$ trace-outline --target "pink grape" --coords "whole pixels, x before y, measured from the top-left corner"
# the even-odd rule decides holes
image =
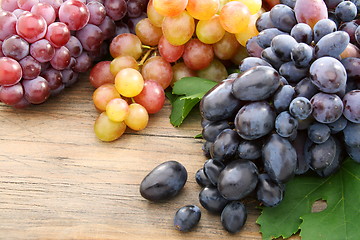
[[[39,76],[37,78],[30,80],[23,80],[22,82],[24,89],[25,94],[24,95],[27,101],[28,101],[33,104],[38,104],[42,103],[47,100],[47,99],[50,95],[50,88],[48,83],[43,77]]]
[[[84,49],[88,51],[94,51],[98,49],[102,43],[103,39],[102,33],[101,29],[97,26],[92,24],[87,24],[85,27],[78,31],[77,30],[76,36],[80,41]]]
[[[175,46],[168,42],[166,38],[163,36],[162,36],[159,41],[158,45],[158,49],[160,53],[160,54],[166,61],[171,62],[175,62],[179,59],[180,59],[183,54],[185,46],[183,45]]]
[[[55,54],[55,49],[48,40],[44,39],[42,39],[30,45],[30,52],[31,56],[41,63],[49,62],[53,57]]]
[[[16,26],[17,18],[13,13],[6,11],[4,11],[0,10],[0,40],[3,40],[8,37],[12,35],[16,34]]]
[[[47,28],[47,26],[46,22],[43,17],[39,16],[41,15],[36,15],[30,12],[26,12],[20,16],[16,24],[16,30],[18,34],[19,35],[23,38],[30,43],[33,43],[41,39],[45,36]]]
[[[158,82],[151,80],[147,80],[149,81],[145,81],[144,87],[142,91],[138,95],[134,97],[135,102],[141,105],[146,109],[149,114],[154,114],[160,111],[162,108],[164,104],[165,100],[165,93],[163,88]]]
[[[68,42],[67,42],[65,46],[70,52],[72,57],[78,57],[82,54],[83,50],[83,47],[79,39],[74,36],[70,36],[70,38]]]
[[[104,6],[104,5],[99,2],[95,1],[91,1],[93,2],[89,2],[86,6],[88,7],[90,14],[89,24],[90,23],[96,25],[100,25],[105,18],[106,16],[106,10]]]
[[[40,75],[41,69],[41,64],[31,56],[27,56],[18,62],[21,66],[22,68],[23,76],[22,74],[23,79],[33,79]]]
[[[21,83],[17,83],[17,84],[10,86],[0,86],[0,101],[8,105],[14,105],[18,103],[23,97],[24,93],[23,87],[22,87]]]
[[[145,81],[152,80],[156,81],[157,82],[165,89],[169,86],[172,80],[173,76],[172,68],[171,67],[170,63],[166,61],[163,57],[159,56],[154,56],[145,61],[145,62],[141,70],[141,74],[142,74]]]
[[[34,14],[36,14],[42,16],[48,25],[49,25],[54,22],[55,22],[56,18],[56,13],[54,9],[50,4],[44,3],[38,3],[32,7],[30,11]]]
[[[18,0],[18,7],[21,9],[26,11],[30,11],[33,6],[39,3],[39,0]]]
[[[54,22],[48,26],[48,29],[45,37],[54,47],[58,48],[65,45],[69,40],[70,38],[70,32],[66,24],[65,24],[61,22]]]
[[[5,86],[9,86],[14,85],[20,81],[22,77],[22,70],[20,64],[15,60],[11,58],[7,57],[1,57],[0,60],[0,85]]]
[[[44,3],[49,4],[54,8],[56,15],[58,15],[59,9],[63,2],[63,0],[39,0],[40,3]]]
[[[1,2],[0,0],[1,4],[1,8],[6,11],[10,11],[11,12],[18,8],[17,0],[2,0]]]
[[[68,25],[69,30],[79,30],[86,26],[90,18],[90,14],[89,10],[85,4],[77,0],[68,0],[62,4],[59,9],[59,17],[60,21]]]

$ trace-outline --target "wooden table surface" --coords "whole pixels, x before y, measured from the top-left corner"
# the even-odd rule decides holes
[[[258,226],[255,222],[259,212],[254,201],[247,202],[249,216],[246,225],[240,233],[233,235],[222,229],[219,216],[208,213],[202,206],[202,218],[196,229],[190,233],[181,233],[174,229],[172,221],[176,210],[186,204],[195,204],[199,206],[198,195],[201,188],[197,185],[194,177],[195,173],[203,164],[206,159],[201,150],[203,140],[192,138],[201,131],[199,114],[194,111],[180,128],[174,128],[169,122],[170,106],[168,102],[159,113],[151,116],[148,127],[140,132],[127,131],[120,139],[110,143],[101,142],[94,136],[93,125],[98,113],[93,106],[91,97],[94,89],[90,85],[87,79],[87,75],[83,75],[79,82],[58,96],[49,100],[44,104],[20,110],[0,104],[0,239],[168,239],[261,239]],[[159,164],[170,159],[181,162],[188,171],[188,181],[179,196],[160,204],[153,203],[141,198],[139,191],[139,184],[149,171]]]

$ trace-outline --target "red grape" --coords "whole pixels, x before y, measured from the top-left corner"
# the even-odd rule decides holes
[[[26,80],[22,81],[23,86],[24,88],[25,96],[26,100],[33,104],[38,104],[42,103],[47,100],[47,99],[50,95],[50,88],[48,83],[43,77],[39,76],[37,78],[30,80]]]
[[[114,83],[115,79],[114,75],[110,72],[110,67],[111,61],[101,61],[94,66],[90,72],[89,77],[90,82],[93,87],[97,88],[104,84],[109,83]]]
[[[159,39],[158,48],[160,54],[166,61],[171,62],[175,62],[179,59],[180,59],[183,54],[185,46],[183,45],[175,46],[169,43],[165,37],[163,36]]]
[[[30,11],[33,6],[39,3],[39,0],[18,0],[18,7],[21,9],[26,11]]]
[[[164,104],[165,100],[165,93],[163,88],[158,82],[151,80],[147,80],[149,81],[145,81],[144,87],[140,94],[134,97],[135,102],[141,105],[146,109],[149,114],[153,114],[159,112],[162,108]]]
[[[23,75],[22,74],[23,79],[33,79],[40,75],[41,69],[41,64],[31,56],[28,56],[19,61],[20,66],[21,64],[22,69]]]
[[[48,69],[44,71],[41,75],[48,83],[51,90],[54,90],[58,88],[62,85],[62,75],[61,71],[55,70],[57,69],[49,68]]]
[[[42,39],[30,45],[30,52],[31,56],[41,63],[49,62],[53,57],[55,54],[55,49],[48,40],[44,39]]]
[[[89,10],[85,4],[77,0],[68,0],[62,4],[59,9],[59,17],[60,21],[68,25],[69,30],[79,30],[86,26],[88,22],[90,17],[90,13]]]
[[[18,8],[17,0],[2,0],[1,3],[1,8],[6,11],[10,11],[11,12]]]
[[[82,47],[80,40],[73,36],[70,36],[70,38],[68,42],[67,42],[65,46],[70,52],[72,57],[78,57],[82,54],[83,50],[83,45]]]
[[[25,57],[29,54],[29,46],[28,42],[21,38],[20,36],[16,35],[11,35],[13,36],[9,37],[3,41],[2,46],[2,51],[5,56],[10,57],[18,61]]]
[[[105,0],[104,4],[106,11],[107,15],[113,19],[115,21],[121,20],[126,14],[127,10],[127,5],[125,0]]]
[[[0,9],[0,40],[3,40],[8,37],[12,35],[16,34],[16,26],[17,18],[13,13],[6,11],[1,11]]]
[[[40,39],[41,39],[45,36],[47,28],[47,26],[46,22],[42,16],[38,15],[36,15],[30,12],[26,12],[20,16],[16,24],[16,30],[19,35],[30,43],[33,43]]]
[[[38,3],[31,8],[31,12],[34,14],[36,14],[42,16],[48,25],[49,25],[54,22],[55,22],[56,17],[56,13],[54,9],[50,4],[44,3]]]
[[[69,40],[70,38],[70,32],[66,24],[65,24],[61,22],[54,22],[48,26],[48,29],[45,37],[54,47],[58,48],[65,45]]]
[[[50,61],[51,66],[55,69],[58,70],[63,70],[69,66],[71,57],[70,52],[66,47],[62,46],[62,47],[56,49],[55,52],[54,56]]]
[[[173,76],[172,68],[171,67],[170,63],[166,61],[163,57],[159,56],[154,56],[145,61],[145,62],[142,68],[141,73],[142,74],[145,81],[152,80],[157,82],[165,89],[169,86],[172,80]]]
[[[88,7],[90,13],[90,17],[89,22],[90,24],[99,25],[100,25],[105,18],[106,14],[106,10],[104,6],[104,5],[99,2],[95,1],[91,1],[93,2],[89,2],[86,6]]]
[[[77,31],[76,36],[80,41],[84,49],[88,51],[94,51],[98,49],[102,43],[103,39],[102,33],[101,29],[97,26],[92,24],[87,24],[86,26],[81,29],[82,30]]]
[[[5,87],[7,86],[0,86],[0,101],[4,103],[9,105],[13,105],[17,103],[23,98],[24,92],[22,85],[20,83],[14,84],[16,85]]]
[[[196,39],[192,39],[187,43],[186,43],[184,52],[183,57],[184,62],[190,69],[195,70],[200,70],[205,68],[210,64],[214,57],[214,53],[213,48],[212,46],[201,42],[200,40]]]
[[[17,83],[21,80],[22,76],[22,70],[20,64],[15,60],[11,58],[7,57],[1,57],[0,60],[0,85],[7,86],[15,85]]]

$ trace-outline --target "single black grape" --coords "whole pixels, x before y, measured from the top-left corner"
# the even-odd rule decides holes
[[[271,47],[266,47],[261,53],[261,58],[268,62],[269,63],[277,70],[279,70],[279,69],[284,62],[280,60],[273,51]]]
[[[140,192],[143,197],[151,201],[159,201],[167,199],[175,196],[178,194],[185,184],[187,179],[187,171],[184,166],[180,163],[175,161],[168,161],[159,165],[152,170],[142,181],[140,185]]]
[[[285,112],[281,112],[276,118],[275,123],[275,127],[276,131],[281,137],[285,137],[286,138],[291,136],[296,133],[298,125],[298,120],[293,117],[292,117],[288,111],[283,111]]]
[[[315,54],[316,58],[320,58],[326,56],[335,57],[333,58],[338,58],[341,53],[345,50],[348,45],[350,41],[350,37],[349,37],[348,33],[347,33],[343,31],[335,31],[324,36],[319,40],[315,46]]]
[[[283,198],[285,186],[276,182],[272,179],[270,177],[268,174],[264,173],[265,174],[260,174],[258,177],[258,185],[256,191],[257,198],[264,206],[271,207],[277,206],[282,200]]]
[[[308,99],[304,97],[297,97],[293,99],[290,104],[289,109],[290,114],[296,118],[299,119],[303,120],[309,117],[312,112],[313,108],[312,104],[310,103],[309,99]]]
[[[357,15],[357,7],[353,2],[349,1],[344,1],[340,3],[339,3],[335,9],[335,13],[338,18],[342,21],[344,22],[348,22],[354,19]]]
[[[231,160],[235,157],[240,140],[240,138],[236,131],[235,131],[231,129],[225,129],[217,136],[211,149],[210,150],[211,157],[216,160],[223,161]],[[207,173],[207,171],[204,172]]]
[[[243,227],[246,221],[247,217],[247,212],[244,204],[239,201],[233,201],[229,203],[228,203],[221,213],[221,222],[223,226],[228,232],[232,233],[236,233],[240,231]]]
[[[258,170],[256,166],[253,162],[245,160],[236,160],[229,163],[222,171],[219,176],[218,181],[218,189],[220,193],[225,199],[232,200],[238,200],[242,199],[250,194],[256,187],[258,179]]]
[[[204,170],[205,169],[201,168],[196,172],[195,177],[195,179],[198,184],[203,187],[212,185],[211,181],[210,181],[206,175],[205,176]]]
[[[204,127],[202,131],[202,135],[204,139],[210,142],[214,142],[217,136],[225,129],[231,128],[230,127],[230,125],[228,121],[226,120],[222,120],[220,121],[212,122],[208,124]]]
[[[337,26],[335,22],[329,19],[321,19],[323,20],[319,20],[314,26],[314,30],[313,28],[314,34],[314,42],[316,43],[323,37],[328,34],[336,31],[337,30]]]
[[[200,103],[200,110],[202,117],[211,121],[217,121],[226,119],[234,115],[240,108],[242,104],[241,101],[233,96],[232,91],[233,80],[225,80],[220,83],[213,88],[205,94]]]
[[[331,135],[326,142],[320,144],[312,143],[308,149],[310,157],[308,160],[311,161],[308,163],[311,169],[316,170],[321,170],[329,166],[334,161],[336,154],[336,143],[333,137]]]
[[[221,212],[229,201],[222,196],[216,187],[212,186],[206,186],[200,191],[199,196],[199,200],[201,205],[207,210],[214,213],[221,213]]]
[[[311,104],[313,108],[312,116],[319,122],[329,124],[327,123],[332,123],[339,119],[341,116],[343,112],[344,106],[343,108],[343,103],[341,99],[338,95],[334,94],[329,94],[320,92],[316,94],[310,99]]]
[[[270,16],[270,12],[266,12],[262,13],[258,19],[257,19],[255,24],[258,31],[259,32],[260,32],[266,29],[273,28],[275,27],[271,20]]]
[[[272,134],[264,145],[262,152],[262,157],[264,164],[265,170],[273,180],[277,182],[284,183],[290,180],[294,176],[297,165],[297,158],[296,151],[289,141],[287,139],[283,138],[277,134]]]
[[[294,10],[290,7],[284,4],[276,4],[270,11],[270,17],[275,27],[282,31],[286,32],[290,32],[293,27],[297,22]]]
[[[278,113],[283,111],[287,110],[290,104],[294,97],[295,93],[295,88],[290,85],[283,85],[285,86],[281,86],[275,93],[273,99],[273,104],[275,109]]]
[[[275,112],[268,102],[263,101],[259,102],[252,102],[248,104],[241,108],[235,118],[235,126],[236,130],[241,137],[246,140],[254,140],[262,137],[266,135],[272,131],[274,127],[274,125],[276,114]]]
[[[212,183],[212,185],[216,186],[218,182],[218,178],[220,173],[225,167],[225,165],[220,161],[212,159],[210,159],[205,162],[203,167],[203,171],[208,180]]]
[[[335,134],[340,132],[344,130],[347,125],[348,121],[344,116],[341,116],[339,119],[334,122],[327,124],[330,129],[331,133],[331,134]]]
[[[262,145],[260,141],[250,141],[244,140],[240,142],[238,148],[238,156],[242,159],[250,160],[254,160],[257,159],[261,157],[261,149]]]
[[[295,96],[298,97],[304,97],[310,100],[319,90],[318,89],[312,82],[310,78],[307,77],[303,79],[296,84],[294,89],[295,91]]]
[[[312,124],[311,124],[308,129],[308,136],[311,141],[318,144],[325,143],[323,142],[327,141],[330,136],[331,132],[330,128],[325,124],[324,124],[316,122]]]
[[[310,66],[310,64],[312,61],[314,57],[314,51],[312,47],[304,43],[299,43],[291,49],[291,58],[295,64],[296,67],[303,68]]]
[[[311,27],[308,24],[304,23],[297,23],[291,30],[290,34],[297,42],[302,43],[300,42],[310,45],[313,40],[313,31]]]
[[[232,94],[238,99],[244,101],[256,101],[263,100],[271,96],[277,89],[280,85],[280,76],[278,72],[274,68],[266,66],[257,66],[250,69],[234,80],[232,87]]]
[[[298,44],[297,42],[292,36],[288,35],[278,35],[274,37],[271,42],[271,48],[272,50],[278,58],[279,57],[282,61],[286,62],[291,60],[291,52],[294,47]]]
[[[245,57],[247,58],[243,59],[241,63],[239,69],[240,67],[240,72],[244,72],[248,70],[253,67],[258,66],[266,66],[271,67],[271,64],[264,60],[260,58],[256,57]]]
[[[201,218],[201,212],[200,208],[195,205],[187,205],[177,210],[174,217],[174,225],[176,229],[183,232],[187,232],[192,230],[199,222]]]
[[[266,49],[264,48],[270,47],[271,42],[274,37],[281,34],[288,34],[276,28],[269,28],[260,32],[257,36],[257,41],[260,47]]]
[[[288,82],[293,83],[297,83],[302,79],[306,77],[308,73],[308,67],[298,67],[296,66],[294,61],[290,61],[281,65],[279,69],[279,73],[284,77],[286,78]]]

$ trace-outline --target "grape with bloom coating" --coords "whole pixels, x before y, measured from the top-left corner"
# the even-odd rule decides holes
[[[86,26],[90,18],[90,14],[89,10],[85,4],[79,1],[75,0],[68,0],[62,4],[61,5],[59,9],[59,14],[58,14],[60,21],[64,23],[68,26],[69,30],[79,30]],[[72,16],[76,16],[75,18]]]
[[[142,76],[139,71],[136,70],[131,68],[125,68],[118,72],[118,73],[115,78],[115,86],[118,92],[122,95],[126,97],[133,97],[139,94],[142,90],[144,86],[144,80]]]
[[[22,14],[18,19],[18,20],[16,24],[16,30],[18,34],[19,35],[23,38],[30,43],[33,43],[41,39],[45,36],[47,29],[47,24],[43,17],[39,16],[41,15],[36,15],[29,12]]]
[[[15,60],[11,58],[7,57],[0,57],[0,85],[7,86],[15,85],[17,83],[21,80],[22,76],[22,69],[20,64]]]

